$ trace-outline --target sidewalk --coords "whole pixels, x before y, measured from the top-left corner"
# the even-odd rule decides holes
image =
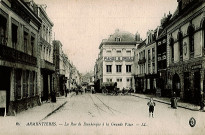
[[[153,95],[141,94],[132,93],[131,95],[137,97],[146,99],[150,99],[151,96],[154,100],[154,101],[166,104],[171,105],[170,98],[162,97],[157,97]],[[200,107],[200,106],[189,103],[186,103],[179,100],[177,103],[178,107],[194,111],[199,111]]]
[[[0,117],[1,122],[7,122],[5,121],[10,122],[12,121],[16,123],[17,122],[38,122],[43,120],[47,117],[54,113],[55,112],[67,103],[70,98],[76,93],[73,92],[69,94],[68,95],[67,97],[63,96],[59,97],[56,97],[56,103],[48,102],[42,104],[42,105],[31,108],[30,108],[27,110],[23,111],[19,113],[18,112],[16,116],[12,116]]]

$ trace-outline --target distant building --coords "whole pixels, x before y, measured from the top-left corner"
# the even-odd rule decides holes
[[[74,65],[71,62],[68,57],[63,51],[62,46],[63,46],[61,42],[59,40],[55,40],[53,41],[54,51],[54,56],[55,72],[55,81],[54,86],[56,90],[57,96],[61,96],[65,94],[65,90],[67,89],[71,89],[76,88],[76,87],[81,85],[81,75]]]
[[[117,87],[121,89],[125,88],[129,88],[133,87],[134,83],[133,82],[133,74],[132,76],[133,71],[134,53],[136,45],[137,44],[141,42],[139,37],[136,38],[132,33],[116,30],[114,34],[109,37],[108,39],[104,39],[101,43],[99,47],[100,51],[98,59],[96,60],[95,71],[95,80],[100,82],[101,87],[103,83],[108,82],[117,82]],[[136,36],[140,36],[138,35],[140,34],[136,35]]]
[[[94,85],[94,72],[90,71],[92,72],[88,72],[82,76],[82,85]]]
[[[64,95],[65,89],[66,91],[66,80],[67,82],[65,75],[66,71],[65,73],[65,63],[64,65],[65,60],[64,58],[65,56],[62,49],[62,44],[59,40],[55,40],[53,41],[54,51],[54,56],[55,72],[55,86],[54,86],[56,90],[57,96]]]

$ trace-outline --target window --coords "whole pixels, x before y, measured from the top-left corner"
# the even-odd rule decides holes
[[[118,57],[119,56],[121,55],[121,50],[117,50],[116,52]]]
[[[153,74],[154,72],[155,74],[155,63],[152,63]]]
[[[194,53],[194,30],[193,26],[189,26],[188,28],[189,40],[190,53]]]
[[[152,48],[152,60],[156,59],[155,58],[155,48]]]
[[[16,43],[17,45],[17,39],[18,35],[17,37],[18,34],[17,29],[18,31],[18,26],[17,26],[14,24],[12,24],[12,45],[15,50],[17,48]]]
[[[115,38],[115,40],[116,42],[120,42],[122,40],[120,39],[122,38],[119,37]]]
[[[132,80],[132,78],[127,78],[127,82],[131,82]]]
[[[173,62],[174,56],[174,42],[172,37],[170,40],[170,47],[171,51],[170,49],[171,53],[171,59]]]
[[[178,35],[179,49],[180,55],[180,59],[183,58],[183,36],[181,32],[179,32]]]
[[[112,79],[108,78],[107,77],[107,82],[112,82]]]
[[[111,73],[112,71],[112,65],[106,65],[106,69],[107,73]]]
[[[131,72],[131,65],[126,65],[126,72],[129,73]]]
[[[121,50],[117,50],[117,53],[121,53]]]
[[[151,58],[151,54],[149,49],[148,51],[148,60],[150,60]],[[150,61],[148,61],[148,62],[149,62]]]
[[[24,32],[24,52],[27,53],[28,49],[28,33],[26,32]]]
[[[131,56],[131,50],[127,50],[126,52],[127,56]]]
[[[32,35],[31,38],[31,53],[32,57],[34,53],[34,47],[35,39]]]
[[[5,45],[6,45],[7,39],[6,33],[6,29],[7,19],[0,15],[0,44]]]
[[[116,72],[120,73],[121,71],[122,73],[122,65],[116,65]]]
[[[117,82],[122,82],[122,78],[117,78]]]
[[[145,58],[145,49],[143,52],[143,58]]]
[[[148,72],[149,74],[151,70],[151,66],[149,62],[148,67]]]

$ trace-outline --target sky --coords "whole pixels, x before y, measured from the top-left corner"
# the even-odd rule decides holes
[[[121,31],[127,31],[133,34],[137,32],[139,33],[142,39],[146,39],[146,34],[148,30],[153,30],[160,25],[160,21],[164,15],[169,13],[173,14],[177,7],[177,0],[33,0],[38,4],[46,4],[47,6],[46,11],[49,17],[54,24],[53,31],[53,39],[60,40],[63,45],[63,51],[69,58],[80,72],[84,74],[84,73],[95,70],[94,69],[95,62],[98,56],[99,50],[99,46],[102,40],[102,39],[106,39],[118,29]]]

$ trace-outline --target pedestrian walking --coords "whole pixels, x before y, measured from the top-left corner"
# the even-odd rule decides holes
[[[65,92],[65,97],[67,97],[68,91],[68,89],[66,89]]]
[[[176,93],[174,92],[172,97],[171,100],[171,108],[177,109],[177,102]]]
[[[149,107],[149,117],[150,117],[152,113],[152,117],[155,117],[153,116],[154,110],[154,106],[156,105],[154,101],[153,102],[153,98],[150,98],[150,100],[147,104]]]

